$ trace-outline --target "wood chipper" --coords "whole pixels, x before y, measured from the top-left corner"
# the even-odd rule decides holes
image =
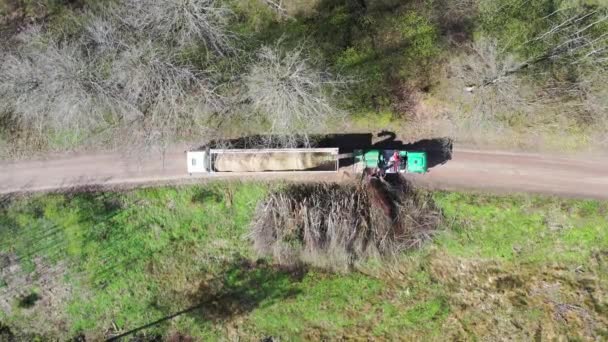
[[[414,173],[423,174],[428,171],[427,155],[426,152],[412,152],[400,150],[386,149],[387,150],[372,149],[368,150],[354,150],[355,172],[363,172],[366,170],[379,170],[382,174],[399,173]]]

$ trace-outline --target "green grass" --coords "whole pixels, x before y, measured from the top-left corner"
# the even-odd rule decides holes
[[[446,249],[449,253],[460,256],[490,258],[508,261],[533,262],[551,260],[575,263],[588,259],[592,252],[608,246],[608,208],[605,203],[594,201],[549,199],[541,197],[516,196],[512,197],[496,196],[475,196],[457,193],[438,193],[435,197],[447,216],[454,220],[454,229],[445,233],[437,240],[437,244]]]
[[[188,275],[213,274],[239,255],[248,255],[247,244],[243,237],[252,210],[265,192],[265,186],[250,184],[242,186],[231,185],[172,189],[148,189],[122,194],[86,194],[70,197],[59,195],[44,196],[14,203],[3,218],[3,228],[0,233],[3,251],[14,253],[23,258],[25,271],[34,271],[33,258],[39,256],[51,264],[63,259],[70,260],[70,280],[77,288],[73,299],[66,307],[71,316],[70,334],[93,329],[112,320],[120,327],[136,327],[180,309],[179,297],[174,303],[158,294],[171,289],[175,285],[166,280],[186,281]]]
[[[439,192],[433,197],[446,216],[444,230],[425,249],[407,254],[387,263],[372,260],[360,265],[360,272],[334,274],[312,269],[295,269],[275,266],[268,260],[256,260],[246,236],[248,224],[256,205],[272,185],[249,183],[217,183],[201,186],[153,188],[126,192],[65,195],[44,195],[12,200],[0,208],[0,252],[19,256],[20,275],[32,274],[31,283],[23,288],[24,295],[14,300],[11,313],[0,309],[0,320],[16,332],[45,334],[44,338],[65,339],[82,332],[91,339],[102,339],[104,332],[116,326],[122,333],[182,311],[177,317],[159,323],[139,333],[166,337],[177,332],[205,340],[232,338],[259,339],[270,335],[286,340],[333,340],[343,338],[429,340],[491,338],[494,328],[508,333],[513,321],[523,327],[513,338],[530,339],[539,324],[567,337],[584,337],[585,328],[553,324],[551,306],[535,292],[545,284],[561,283],[559,298],[566,303],[582,305],[594,319],[608,312],[606,267],[597,262],[608,249],[608,203],[525,196],[496,196]],[[55,305],[59,317],[45,316],[41,303],[57,295],[42,280],[51,268],[62,266],[62,272],[49,283],[69,285],[71,293]],[[15,276],[0,280],[0,298],[15,284]],[[582,286],[595,291],[595,307],[583,298]],[[571,270],[581,266],[585,273],[581,276]],[[483,311],[490,305],[493,314]]]

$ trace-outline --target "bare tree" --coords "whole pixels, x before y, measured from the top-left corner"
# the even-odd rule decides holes
[[[457,21],[467,17],[471,17],[476,11],[478,4],[479,0],[453,0],[449,1],[443,1],[439,2],[443,11],[443,18],[447,20]]]
[[[107,108],[104,102],[102,86],[89,60],[75,44],[59,43],[43,35],[38,28],[32,28],[22,36],[23,44],[16,51],[5,56],[0,66],[0,96],[4,112],[11,113],[21,125],[40,131],[47,129],[86,131],[102,122],[104,112]]]
[[[261,0],[261,2],[262,2],[272,9],[277,15],[283,18],[288,18],[290,17],[288,13],[286,8],[284,7],[283,0]]]
[[[116,97],[124,107],[123,120],[130,122],[138,119],[142,121],[148,129],[147,139],[154,137],[159,138],[169,134],[174,135],[185,126],[191,129],[202,128],[206,114],[223,110],[222,98],[215,93],[213,84],[200,72],[190,67],[174,63],[176,58],[148,41],[135,46],[119,53],[111,68],[111,76],[109,80]]]
[[[573,5],[573,6],[560,8],[540,19],[543,26],[548,28],[522,44],[524,45],[533,44],[541,47],[537,53],[516,64],[504,70],[493,78],[489,78],[473,86],[487,86],[495,83],[498,79],[521,71],[542,62],[562,62],[570,64],[584,64],[597,66],[608,67],[608,8]]]
[[[130,32],[123,32],[127,28],[117,26],[117,20],[111,17],[92,19],[82,39],[67,43],[57,42],[38,28],[33,28],[25,33],[15,51],[6,53],[0,64],[0,111],[7,113],[23,128],[45,134],[51,131],[73,131],[88,133],[108,128],[115,129],[123,134],[122,125],[130,128],[128,136],[135,145],[162,145],[177,135],[203,129],[208,114],[223,110],[224,103],[215,91],[215,86],[208,75],[187,65],[177,63],[178,58],[165,47],[144,39],[139,40]]]
[[[530,101],[526,96],[524,83],[514,75],[507,72],[518,64],[514,56],[501,54],[496,40],[482,38],[469,46],[468,52],[452,60],[451,70],[455,77],[460,82],[459,89],[466,88],[471,94],[471,113],[476,117],[477,125],[482,125],[483,121],[492,122],[502,113],[530,113],[535,101]],[[492,84],[492,87],[475,87],[479,84]]]
[[[583,63],[608,65],[608,8],[591,8],[584,6],[576,6],[571,8],[558,9],[543,19],[550,21],[550,28],[533,39],[533,41],[541,41],[546,43],[547,48],[544,54],[528,60],[528,63],[536,63],[546,59],[563,59],[567,58],[569,62],[574,64]]]
[[[216,0],[126,0],[124,6],[116,9],[122,13],[117,13],[127,25],[144,34],[150,39],[155,40],[159,38],[165,41],[174,43],[180,46],[191,45],[195,43],[202,42],[211,50],[219,54],[223,54],[233,49],[231,42],[234,37],[227,28],[232,12],[223,2]]]
[[[256,61],[244,79],[247,100],[251,103],[255,115],[266,122],[270,127],[270,132],[279,134],[308,133],[322,129],[329,119],[340,116],[342,112],[331,104],[330,95],[337,92],[341,83],[328,73],[316,70],[312,66],[309,59],[304,56],[302,47],[286,51],[279,44],[272,46],[265,46],[258,52]]]
[[[122,119],[128,122],[137,119],[145,120],[147,126],[168,128],[174,130],[186,121],[190,127],[194,124],[200,123],[199,117],[203,114],[223,110],[224,104],[221,98],[215,91],[215,87],[209,74],[182,62],[171,47],[167,46],[165,41],[155,41],[149,32],[132,30],[133,26],[123,24],[126,18],[142,28],[155,24],[150,16],[157,16],[160,21],[159,8],[146,7],[146,12],[139,19],[136,13],[119,14],[121,10],[133,11],[136,6],[145,6],[144,1],[127,2],[126,8],[118,7],[110,10],[102,16],[93,16],[89,22],[85,37],[101,64],[110,61],[107,83],[107,87],[120,107]],[[220,32],[224,27],[209,28],[213,23],[208,21],[197,23],[207,28],[186,27],[167,29],[180,37],[204,35],[204,30]],[[213,1],[166,1],[153,2],[159,6],[190,6],[206,4],[215,6]],[[193,18],[183,19],[194,25]],[[228,49],[227,44],[217,51]],[[170,13],[165,19],[170,20],[170,16],[177,13]]]
[[[594,131],[595,141],[603,146],[608,146],[608,120],[608,86],[608,74],[602,69],[591,69],[588,73],[581,77],[581,81],[577,84],[577,94],[580,98],[582,103],[582,110],[585,114],[589,125]]]
[[[112,10],[109,10],[104,12],[95,14],[89,13],[86,27],[83,33],[82,43],[96,55],[102,58],[109,54],[113,54],[117,51],[125,49],[130,45],[129,40],[131,33],[126,34],[120,29],[124,29]]]
[[[577,78],[562,78],[537,72],[534,75],[508,72],[521,64],[515,57],[501,51],[496,41],[482,38],[469,46],[465,53],[452,59],[450,66],[451,84],[445,89],[454,105],[452,117],[455,129],[462,130],[465,135],[473,135],[479,132],[492,132],[495,137],[511,131],[521,133],[534,131],[535,137],[541,138],[543,134],[553,135],[561,133],[569,129],[583,130],[589,136],[593,135],[593,143],[607,143],[605,133],[608,128],[608,105],[606,101],[606,74],[601,66],[594,67],[575,65],[569,67],[576,70]],[[463,88],[469,91],[463,94]]]

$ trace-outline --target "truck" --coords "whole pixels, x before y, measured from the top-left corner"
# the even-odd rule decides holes
[[[296,148],[274,149],[212,149],[208,148],[203,151],[187,151],[187,165],[188,173],[247,172],[291,172],[302,171],[335,172],[339,171],[339,153],[338,148]]]
[[[354,163],[356,172],[362,172],[366,169],[379,169],[386,173],[414,173],[423,174],[428,171],[427,152],[419,151],[410,151],[391,149],[371,149],[369,150],[354,150]]]
[[[187,169],[189,174],[197,173],[256,172],[294,172],[303,171],[326,172],[338,172],[340,168],[340,160],[350,158],[356,173],[368,170],[381,170],[381,174],[390,173],[417,173],[422,174],[428,172],[427,157],[426,151],[410,151],[390,149],[382,149],[354,150],[353,153],[339,154],[339,148],[295,148],[273,149],[213,149],[207,148],[203,151],[187,151]]]

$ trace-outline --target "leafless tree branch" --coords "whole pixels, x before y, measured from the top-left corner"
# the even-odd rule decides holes
[[[308,133],[322,129],[329,119],[341,115],[341,111],[332,105],[329,95],[337,92],[341,83],[328,73],[319,71],[313,68],[308,58],[304,55],[302,47],[286,51],[278,44],[274,46],[265,46],[258,52],[256,62],[244,78],[246,89],[246,97],[250,102],[255,113],[269,124],[271,132],[278,134]]]
[[[136,30],[146,34],[150,40],[162,39],[169,42],[173,42],[179,46],[190,45],[197,42],[202,42],[212,51],[222,55],[233,50],[232,41],[235,37],[227,29],[228,22],[233,12],[220,1],[214,0],[126,0],[124,8],[117,8],[123,13],[118,13],[124,23]]]
[[[570,64],[585,64],[605,67],[608,56],[608,37],[603,27],[608,28],[608,9],[604,8],[591,9],[583,6],[558,9],[541,20],[547,21],[549,28],[532,39],[522,45],[533,44],[543,44],[545,47],[543,51],[510,68],[504,70],[493,78],[486,79],[479,83],[470,86],[479,87],[488,86],[496,83],[503,77],[519,72],[541,62],[566,60]]]

